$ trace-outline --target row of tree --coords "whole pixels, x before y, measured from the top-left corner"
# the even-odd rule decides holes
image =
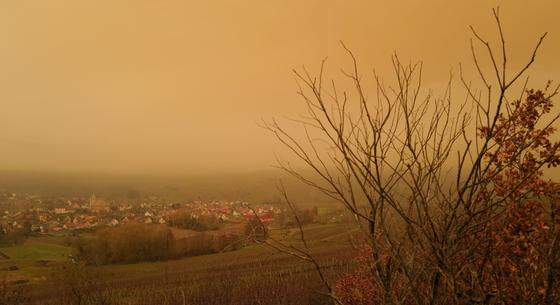
[[[112,228],[105,228],[96,232],[94,238],[85,239],[81,237],[75,237],[70,243],[78,249],[79,257],[88,263],[98,265],[122,263],[135,263],[145,261],[158,261],[178,258],[188,256],[194,256],[236,250],[258,239],[266,238],[268,231],[260,222],[254,220],[246,223],[240,229],[209,233],[205,232],[198,232],[183,238],[176,238],[169,227],[161,225],[129,224]]]
[[[169,228],[162,226],[149,226],[141,224],[131,224],[113,228],[107,228],[96,232],[95,238],[88,240],[83,240],[78,249],[80,257],[89,263],[98,265],[116,263],[133,263],[143,261],[153,261],[169,259],[178,257],[178,253],[174,251],[175,245],[175,241]]]
[[[29,227],[18,228],[6,227],[0,226],[0,245],[3,246],[15,245],[23,243],[31,231],[30,231]]]

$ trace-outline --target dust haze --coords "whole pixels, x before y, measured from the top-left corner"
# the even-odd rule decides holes
[[[312,71],[316,71],[321,59],[328,57],[329,74],[335,75],[350,63],[338,41],[343,40],[357,55],[364,67],[387,75],[392,52],[397,52],[402,59],[424,60],[426,86],[436,88],[446,81],[451,69],[456,69],[460,61],[471,65],[468,24],[476,25],[480,32],[491,39],[497,38],[490,8],[500,5],[513,65],[520,65],[514,58],[526,58],[535,39],[546,30],[551,31],[531,73],[534,84],[539,86],[549,79],[560,80],[560,61],[555,58],[560,52],[560,23],[557,16],[560,6],[557,1],[534,1],[528,6],[526,1],[397,1],[208,1],[71,1],[52,0],[48,1],[0,1],[0,171],[138,173],[166,173],[183,174],[217,172],[248,172],[268,169],[274,162],[274,155],[284,153],[272,136],[256,124],[261,120],[285,116],[297,116],[303,109],[297,95],[292,69],[304,64]]]

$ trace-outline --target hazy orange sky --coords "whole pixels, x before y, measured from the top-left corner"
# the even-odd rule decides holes
[[[423,59],[426,73],[426,85],[438,87],[458,63],[471,64],[468,46],[470,35],[467,25],[472,24],[488,37],[495,37],[491,8],[500,3],[505,32],[512,55],[512,65],[519,64],[515,59],[526,58],[539,35],[546,30],[550,33],[531,73],[538,86],[546,79],[560,80],[560,1],[455,1],[251,0],[221,1],[135,0],[2,0],[0,6],[0,169],[21,169],[91,171],[179,171],[259,169],[274,163],[275,139],[256,124],[259,120],[286,115],[292,116],[302,111],[291,69],[305,64],[314,70],[323,57],[329,56],[328,64],[334,74],[349,63],[338,41],[342,40],[356,53],[365,69],[375,68],[383,74],[387,69],[391,53],[396,50],[402,59]]]

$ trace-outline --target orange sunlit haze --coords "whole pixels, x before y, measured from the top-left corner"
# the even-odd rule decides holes
[[[381,75],[389,73],[390,57],[394,51],[405,60],[423,60],[426,85],[434,87],[446,82],[450,71],[461,63],[471,65],[469,42],[471,35],[468,26],[473,25],[489,38],[497,38],[491,9],[500,3],[505,34],[512,53],[512,64],[530,53],[533,42],[544,32],[550,32],[532,72],[535,79],[558,79],[560,43],[559,22],[556,14],[560,5],[554,1],[537,1],[527,5],[526,1],[470,1],[466,2],[430,1],[76,1],[50,0],[46,1],[1,1],[0,6],[0,101],[3,110],[0,115],[0,168],[14,170],[65,170],[117,172],[233,170],[262,169],[274,164],[275,140],[257,124],[262,119],[296,115],[303,110],[291,69],[304,65],[315,72],[322,59],[328,57],[327,66],[335,79],[340,68],[348,67],[350,63],[340,44],[341,40],[355,52],[366,74],[375,69]]]

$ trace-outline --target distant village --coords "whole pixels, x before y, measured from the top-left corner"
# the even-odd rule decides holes
[[[224,223],[239,223],[258,216],[263,223],[269,223],[286,210],[270,204],[254,205],[250,207],[247,202],[239,201],[213,201],[209,202],[197,201],[182,203],[167,203],[155,196],[150,196],[141,202],[137,203],[110,201],[92,194],[89,198],[84,197],[45,199],[35,195],[25,194],[7,193],[0,196],[0,226],[4,233],[17,229],[25,228],[40,234],[67,234],[79,230],[85,230],[103,227],[113,227],[129,223],[166,224],[173,215],[180,212],[187,212],[194,218],[210,216]]]

